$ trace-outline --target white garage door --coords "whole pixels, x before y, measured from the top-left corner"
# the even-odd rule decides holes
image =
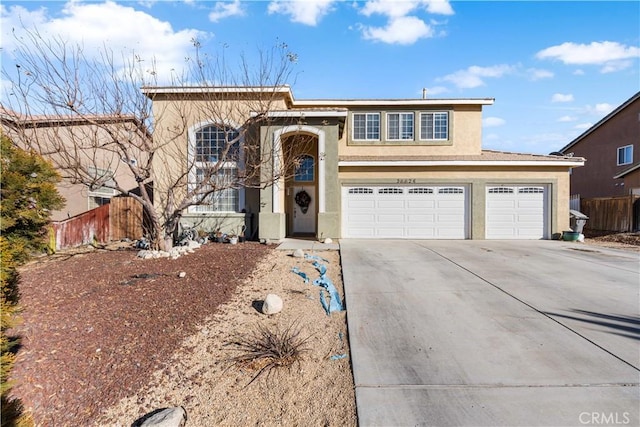
[[[535,185],[508,186],[488,186],[486,198],[486,239],[539,239],[548,238],[547,231],[547,191],[545,186]]]
[[[350,186],[342,188],[342,236],[348,238],[382,238],[433,239],[467,239],[467,208],[465,187],[461,186]]]

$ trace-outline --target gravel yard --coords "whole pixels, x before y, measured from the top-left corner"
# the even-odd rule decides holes
[[[326,314],[320,303],[319,289],[290,271],[296,266],[313,280],[320,275],[309,260],[291,257],[290,253],[254,243],[236,245],[210,244],[176,260],[140,260],[132,250],[100,251],[63,256],[30,264],[21,270],[22,324],[15,332],[22,336],[22,344],[12,376],[16,384],[13,394],[19,397],[38,425],[75,426],[81,425],[128,426],[145,414],[162,407],[183,406],[188,414],[188,426],[237,425],[356,425],[355,395],[348,348],[345,311]],[[252,382],[260,367],[233,364],[228,360],[239,353],[231,343],[238,337],[255,330],[259,326],[287,328],[293,324],[307,340],[303,361],[288,368],[280,368],[262,374]],[[316,253],[326,259],[327,274],[343,297],[339,254],[336,250]],[[284,300],[284,310],[268,317],[257,310],[267,293],[275,293]],[[182,270],[187,277],[177,277]]]

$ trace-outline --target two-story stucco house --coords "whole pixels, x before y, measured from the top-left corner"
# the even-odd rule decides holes
[[[624,196],[630,194],[640,194],[640,92],[638,92],[560,150],[564,154],[570,154],[587,159],[584,167],[574,170],[571,177],[571,194],[579,195],[583,198],[608,197]]]
[[[273,184],[258,189],[242,188],[225,190],[209,205],[190,207],[181,220],[207,228],[237,228],[242,224],[257,237],[271,241],[298,235],[314,236],[319,238],[480,239],[549,239],[569,228],[569,170],[583,164],[582,158],[509,153],[482,150],[482,108],[493,104],[493,99],[333,99],[296,100],[288,86],[263,88],[231,87],[205,88],[149,87],[142,90],[153,100],[155,119],[154,139],[161,142],[167,130],[186,124],[187,132],[180,138],[167,136],[167,156],[157,155],[154,179],[156,201],[162,204],[163,187],[188,173],[197,181],[197,173],[190,173],[186,169],[202,160],[199,153],[210,153],[220,146],[221,130],[242,125],[248,117],[262,115],[269,119],[255,125],[253,135],[258,135],[264,174],[273,174],[292,147],[301,147],[295,173],[276,177]],[[215,111],[229,111],[224,120],[208,116],[196,105],[211,101],[213,92],[219,95]],[[268,92],[274,96],[267,112],[252,110],[246,100],[259,98]],[[241,174],[242,164],[234,162],[224,168],[225,174]],[[207,161],[217,161],[215,155]]]

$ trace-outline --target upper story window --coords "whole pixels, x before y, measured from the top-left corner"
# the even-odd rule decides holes
[[[410,112],[411,113],[387,113],[387,140],[414,140],[414,113]]]
[[[315,165],[314,157],[309,155],[305,155],[300,158],[298,166],[295,168],[294,181],[297,182],[309,182],[314,181],[314,177]]]
[[[353,113],[353,140],[380,140],[380,113]]]
[[[217,190],[207,195],[203,203],[192,207],[192,211],[199,212],[238,212],[240,208],[240,200],[241,192],[238,180],[238,171],[241,165],[240,158],[240,137],[238,131],[229,127],[210,125],[195,131],[195,144],[194,157],[190,161],[195,161],[194,170],[191,176],[192,187],[206,183],[201,187],[203,193],[216,188]]]
[[[449,129],[448,112],[424,112],[420,114],[420,140],[446,140],[450,137],[448,133]]]
[[[626,145],[628,146],[619,147],[617,150],[617,166],[631,164],[633,161],[633,145]]]

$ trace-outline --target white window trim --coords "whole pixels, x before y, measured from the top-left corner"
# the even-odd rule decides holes
[[[355,141],[380,141],[382,132],[381,113],[379,112],[352,112],[352,123],[353,123],[351,132],[352,140]],[[375,116],[374,115],[378,117],[378,138],[367,138],[367,116],[371,116]],[[355,115],[365,115],[365,138],[355,138]]]
[[[451,116],[448,110],[443,110],[439,111],[419,111],[419,122],[417,126],[418,128],[418,139],[421,141],[448,141],[450,138],[450,127],[451,129],[450,122]],[[426,114],[436,114],[439,113],[445,113],[447,116],[447,138],[430,138],[422,139],[422,116]]]
[[[188,165],[189,169],[188,176],[188,185],[191,189],[197,178],[197,170],[200,168],[205,168],[209,166],[210,162],[197,162],[193,161],[195,157],[196,139],[196,132],[201,129],[208,126],[226,126],[234,129],[238,131],[240,136],[239,162],[223,162],[219,169],[232,168],[236,168],[239,174],[243,171],[244,167],[245,155],[243,147],[244,138],[240,132],[241,126],[229,120],[226,120],[222,123],[215,121],[206,121],[200,122],[192,126],[188,130]],[[194,213],[211,215],[220,214],[240,213],[245,206],[245,188],[241,186],[238,190],[238,211],[204,210],[197,210],[198,207],[206,206],[207,205],[193,205],[188,208],[188,213]]]
[[[633,145],[631,144],[632,145],[621,146],[623,147],[618,147],[616,153],[616,158],[617,166],[619,166],[628,165],[633,163]],[[625,150],[625,152],[627,148],[630,148],[630,158],[628,162],[620,163],[620,154],[621,150]]]
[[[416,141],[416,115],[414,111],[392,111],[390,112],[386,112],[385,117],[385,135],[387,141]],[[406,114],[413,116],[412,133],[412,138],[397,138],[399,139],[390,138],[389,133],[389,115],[393,115],[391,114],[395,115],[395,114],[399,115],[399,120],[400,118],[399,124],[400,128],[399,129],[399,137],[402,133],[401,129],[402,123],[401,116]]]

